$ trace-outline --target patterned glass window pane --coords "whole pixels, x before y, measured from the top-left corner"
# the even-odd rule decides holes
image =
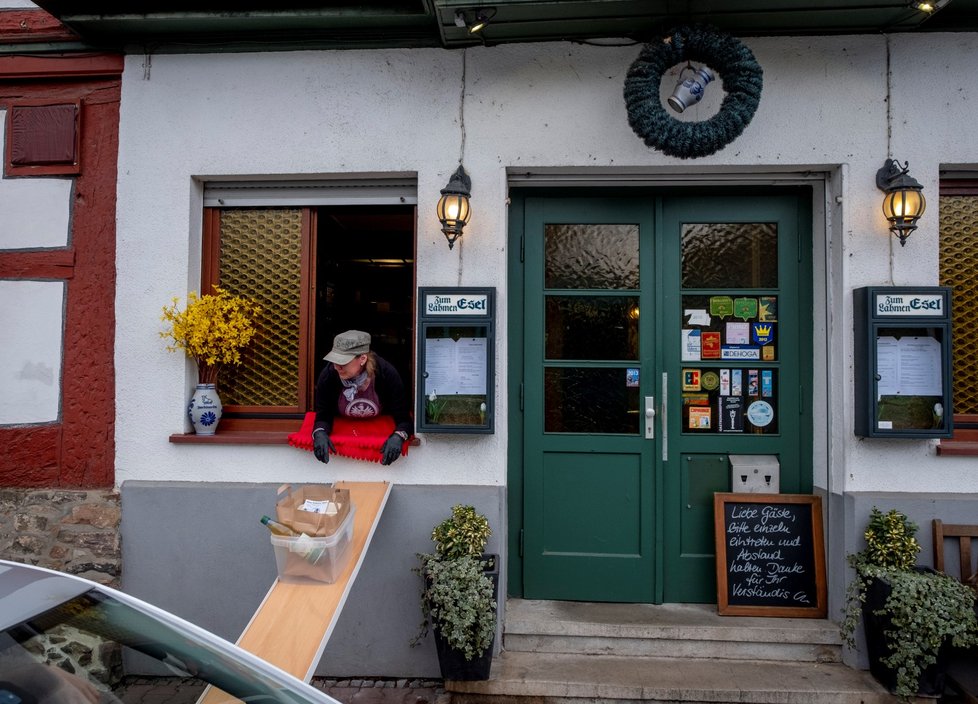
[[[244,364],[221,371],[220,391],[224,404],[255,406],[298,406],[299,387],[300,272],[301,268],[302,209],[229,209],[221,212],[221,247],[219,265],[219,285],[233,294],[254,298],[262,307],[263,313],[259,323],[259,333],[243,353]]]
[[[564,433],[597,433],[638,434],[640,422],[639,409],[639,388],[635,385],[629,385],[628,370],[623,368],[545,368],[545,432]]]
[[[550,224],[545,226],[545,287],[550,288],[583,289],[637,289],[639,284],[638,245],[639,230],[638,225]]]
[[[978,195],[940,196],[940,284],[952,287],[953,299],[951,309],[953,332],[952,352],[954,411],[961,414],[978,414],[978,386],[975,382],[975,371],[978,367]]]
[[[552,359],[609,360],[638,360],[638,298],[633,296],[591,297],[547,296],[546,301],[546,358]]]
[[[687,288],[776,288],[778,284],[778,269],[777,225],[773,223],[731,223],[727,224],[683,224],[681,237],[682,253],[682,287]]]

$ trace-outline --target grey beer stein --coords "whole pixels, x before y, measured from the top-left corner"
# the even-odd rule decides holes
[[[681,113],[687,108],[699,102],[702,98],[707,84],[714,80],[715,75],[709,68],[703,66],[693,70],[694,75],[679,82],[668,100],[669,105],[677,112]],[[683,71],[688,70],[684,67]]]

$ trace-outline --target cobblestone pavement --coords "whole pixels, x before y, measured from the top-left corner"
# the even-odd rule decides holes
[[[441,680],[393,679],[378,680],[358,679],[341,680],[314,678],[311,685],[324,691],[344,704],[447,704],[450,698],[444,691]]]
[[[344,704],[448,704],[450,697],[446,695],[441,680],[398,679],[369,679],[365,678],[331,679],[316,677],[310,685],[325,692]],[[193,678],[158,677],[131,677],[118,697],[128,704],[195,704],[206,686],[201,681]]]

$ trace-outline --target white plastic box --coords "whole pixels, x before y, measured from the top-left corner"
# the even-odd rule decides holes
[[[279,579],[284,582],[307,583],[317,582],[324,583],[334,583],[343,571],[350,557],[355,507],[351,506],[348,514],[339,527],[330,537],[286,537],[271,535],[271,542],[274,549]]]

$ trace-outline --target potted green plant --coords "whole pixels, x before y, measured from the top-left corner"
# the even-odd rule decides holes
[[[491,532],[488,520],[471,506],[455,505],[451,516],[435,526],[431,536],[436,550],[429,554],[419,554],[422,583],[421,603],[423,618],[420,631],[412,644],[417,644],[430,630],[433,634],[443,678],[447,680],[472,680],[488,678],[496,629],[496,611],[498,584],[498,562],[497,557],[483,554]]]
[[[952,577],[915,564],[920,547],[916,539],[917,526],[902,513],[894,509],[884,513],[874,506],[865,534],[866,548],[847,557],[857,574],[848,587],[845,614],[841,627],[844,640],[852,647],[856,625],[862,620],[866,639],[870,670],[874,677],[905,701],[917,695],[940,695],[943,691],[943,664],[950,646],[965,647],[978,644],[978,624],[975,613],[975,592]]]

